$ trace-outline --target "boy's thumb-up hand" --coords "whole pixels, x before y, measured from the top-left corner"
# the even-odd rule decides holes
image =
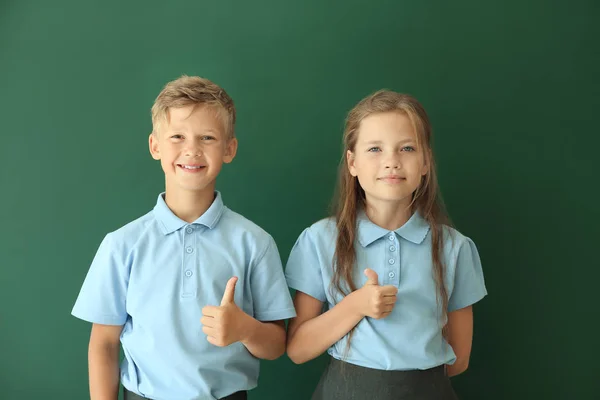
[[[202,309],[203,315],[201,319],[202,329],[207,336],[207,340],[212,344],[219,347],[224,347],[244,339],[243,335],[247,333],[246,324],[251,317],[242,311],[235,303],[235,289],[238,279],[236,276],[229,279],[226,285],[220,306],[207,306]]]
[[[234,303],[234,301],[235,289],[238,278],[236,277],[231,277],[227,283],[223,297],[221,301],[221,306],[224,306],[228,304]]]

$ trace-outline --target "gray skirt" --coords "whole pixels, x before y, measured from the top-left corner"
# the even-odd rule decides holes
[[[322,376],[311,400],[451,400],[458,399],[442,366],[426,370],[391,371],[372,369],[340,361],[330,356],[330,362]]]
[[[124,390],[124,400],[150,400],[146,398],[136,394],[137,393],[132,392],[125,388],[123,388]],[[247,400],[247,392],[245,391],[240,391],[225,397],[226,398],[222,398],[222,400]]]

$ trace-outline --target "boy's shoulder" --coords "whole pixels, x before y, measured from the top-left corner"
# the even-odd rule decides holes
[[[239,213],[225,206],[224,205],[224,210],[218,225],[217,224],[217,229],[224,229],[228,232],[234,232],[239,234],[242,236],[246,236],[258,241],[268,241],[272,240],[272,236],[264,229],[256,223]]]
[[[128,247],[134,246],[137,241],[144,236],[143,233],[147,231],[156,221],[152,210],[143,215],[108,233],[106,237],[110,239],[113,244],[117,244],[121,246]]]

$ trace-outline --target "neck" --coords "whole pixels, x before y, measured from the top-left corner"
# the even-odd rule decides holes
[[[389,201],[371,200],[367,198],[366,203],[365,211],[369,219],[375,224],[390,231],[396,230],[405,224],[409,220],[412,215],[412,211],[410,206],[411,200]]]
[[[192,223],[205,213],[211,205],[215,198],[214,187],[210,187],[200,191],[184,190],[170,191],[167,187],[165,194],[165,201],[170,210],[180,219],[189,223]]]

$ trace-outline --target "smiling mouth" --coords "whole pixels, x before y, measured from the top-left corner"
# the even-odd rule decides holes
[[[177,164],[177,168],[178,167],[186,171],[193,172],[199,171],[205,168],[205,166],[201,165],[193,165]]]

